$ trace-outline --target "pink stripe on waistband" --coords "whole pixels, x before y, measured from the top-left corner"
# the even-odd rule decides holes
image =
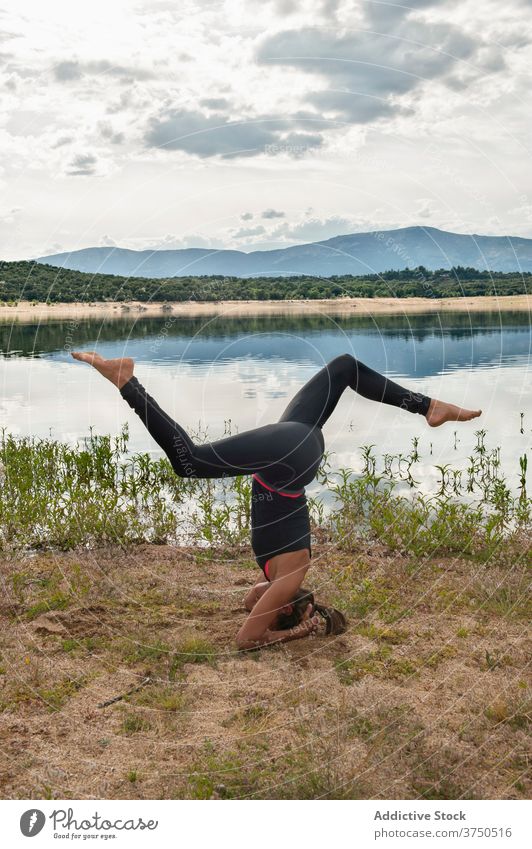
[[[265,562],[264,569],[263,569],[265,577],[269,580],[269,570],[268,565],[269,563],[269,559]]]
[[[260,483],[264,487],[270,491],[274,492],[281,495],[285,497],[294,498],[298,498],[304,493],[304,489],[296,493],[288,493],[277,490],[267,484],[262,480],[260,478],[256,472],[251,476]]]

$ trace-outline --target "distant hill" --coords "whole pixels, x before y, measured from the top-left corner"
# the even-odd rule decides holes
[[[37,262],[82,272],[110,274],[128,277],[161,278],[218,275],[240,277],[306,275],[329,277],[333,275],[362,275],[422,266],[428,270],[447,269],[458,266],[502,272],[532,271],[532,239],[506,236],[461,235],[429,227],[416,226],[393,230],[351,234],[334,237],[325,241],[305,244],[277,250],[243,252],[234,250],[193,249],[136,251],[113,247],[95,247],[37,258]]]

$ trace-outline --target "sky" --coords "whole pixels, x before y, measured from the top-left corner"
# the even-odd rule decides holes
[[[92,246],[114,245],[131,249],[196,247],[250,251],[286,247],[348,233],[420,225],[467,233],[532,237],[532,173],[529,166],[532,47],[531,0],[412,0],[408,3],[330,0],[195,0],[92,0],[87,4],[50,0],[0,0],[0,260],[22,259]]]

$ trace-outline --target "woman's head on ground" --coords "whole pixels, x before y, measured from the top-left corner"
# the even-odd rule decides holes
[[[339,611],[315,601],[314,594],[309,590],[301,587],[296,592],[291,602],[282,608],[277,618],[276,630],[287,630],[296,626],[302,621],[310,604],[312,608],[310,615],[318,614],[326,621],[326,635],[337,635],[345,632],[347,625],[344,615]]]

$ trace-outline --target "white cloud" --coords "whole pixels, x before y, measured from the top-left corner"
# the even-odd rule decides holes
[[[437,206],[431,198],[420,198],[418,201],[418,206],[415,214],[418,219],[428,219],[434,216]]]
[[[207,237],[203,234],[194,232],[179,236],[171,234],[167,234],[161,237],[153,237],[148,239],[134,240],[128,247],[134,247],[138,250],[146,250],[150,249],[165,250],[184,249],[188,248],[223,249],[225,245],[223,241],[214,237]]]
[[[51,147],[56,148],[62,147],[71,144],[75,141],[75,137],[67,135],[60,134],[55,141],[51,143]]]
[[[305,218],[304,220],[288,222],[279,225],[271,232],[271,238],[287,244],[292,244],[301,242],[322,241],[343,234],[353,232],[359,229],[357,222],[349,218],[338,216],[331,216],[325,219],[315,218]]]
[[[18,214],[22,211],[20,207],[13,207],[11,208],[3,206],[0,206],[0,223],[9,225],[14,223]]]
[[[107,60],[95,60],[83,63],[76,59],[58,61],[52,69],[55,79],[60,82],[69,82],[76,81],[88,76],[103,77],[107,80],[114,77],[124,80],[140,79],[141,80],[150,79],[154,76],[153,72],[146,69],[134,66],[125,67],[119,64],[114,64]]]
[[[273,219],[284,218],[286,214],[282,211],[270,208],[265,210],[261,214],[262,219]]]
[[[85,153],[79,153],[74,156],[69,163],[67,169],[67,174],[74,176],[84,176],[93,175],[96,173],[98,161],[97,157],[91,153],[87,152]]]
[[[103,231],[118,244],[147,244],[147,233],[173,234],[156,238],[158,244],[182,247],[264,246],[327,238],[341,232],[423,222],[478,232],[494,226],[532,236],[529,210],[532,188],[528,158],[532,27],[525,2],[417,0],[402,4],[340,0],[222,0],[221,4],[192,0],[179,4],[166,0],[94,0],[83,8],[63,0],[17,4],[8,0],[1,18],[0,79],[4,95],[0,126],[0,160],[4,168],[2,198],[5,210],[22,208],[2,236],[2,256],[37,255],[55,241],[69,249],[98,243]],[[265,231],[251,234],[244,223],[259,220]]]
[[[125,139],[125,133],[114,128],[110,121],[100,121],[98,124],[98,128],[103,139],[110,141],[113,144],[122,144]]]
[[[233,239],[239,240],[242,239],[248,239],[253,236],[262,235],[266,233],[266,229],[262,225],[258,225],[254,227],[245,228],[241,228],[233,232],[232,235]]]
[[[167,152],[176,150],[203,158],[217,156],[227,159],[284,153],[290,156],[299,156],[321,146],[324,140],[318,133],[301,132],[307,128],[297,119],[262,116],[258,119],[243,117],[237,121],[228,120],[226,116],[208,116],[201,112],[188,109],[164,110],[150,121],[145,137],[147,147],[159,148]]]

